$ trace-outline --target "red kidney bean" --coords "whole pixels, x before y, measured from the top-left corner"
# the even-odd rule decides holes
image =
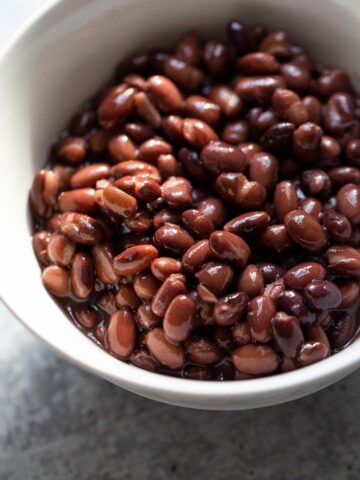
[[[272,338],[271,321],[276,314],[276,310],[275,306],[273,302],[269,297],[263,296],[259,296],[254,298],[250,301],[248,305],[248,309],[247,320],[250,327],[251,333],[253,338],[258,341],[264,343],[268,341]]]
[[[345,153],[350,162],[356,165],[360,166],[360,140],[358,139],[354,139],[349,141],[346,147]]]
[[[115,303],[115,296],[113,292],[108,291],[102,295],[99,299],[98,302],[98,306],[105,312],[109,315],[113,314],[117,309]]]
[[[52,262],[62,266],[68,266],[72,261],[75,254],[76,248],[75,243],[66,236],[59,232],[54,232],[51,237],[47,243],[47,253],[48,257]]]
[[[280,69],[280,65],[274,56],[268,53],[258,52],[253,52],[245,55],[239,58],[237,65],[241,72],[248,75],[270,75],[279,73]]]
[[[99,243],[94,246],[91,251],[94,263],[96,274],[103,283],[108,284],[116,284],[119,280],[119,276],[115,274],[113,267],[113,263],[114,255],[113,249],[110,244],[106,243]]]
[[[347,92],[351,91],[351,86],[350,81],[346,73],[342,70],[338,69],[331,70],[325,69],[317,80],[316,87],[317,93],[321,96],[329,96],[337,92]]]
[[[360,276],[360,250],[354,248],[349,246],[333,246],[328,249],[325,254],[329,264],[329,268],[334,272],[341,275],[350,276]]]
[[[299,210],[293,210],[285,215],[284,220],[287,230],[293,240],[304,248],[311,251],[315,251],[319,250],[325,246],[327,242],[327,236],[326,232],[315,218],[303,211]]]
[[[277,88],[285,88],[285,82],[281,76],[249,76],[238,79],[235,85],[235,90],[238,95],[244,100],[253,101],[257,102],[261,104],[269,102],[273,94]]]
[[[308,70],[302,66],[291,63],[286,63],[281,66],[281,74],[284,79],[286,84],[288,88],[297,92],[301,92],[306,91],[309,85],[310,81],[310,74]],[[303,103],[308,110],[307,106]]]
[[[237,52],[241,55],[247,52],[250,46],[250,34],[249,29],[239,22],[237,21],[230,21],[227,26],[227,33],[230,43],[235,47]]]
[[[291,90],[279,88],[277,88],[272,96],[272,102],[273,106],[279,114],[284,120],[293,123],[296,127],[308,121],[308,115],[306,107],[303,104],[300,97],[296,93]]]
[[[168,257],[160,257],[153,260],[151,264],[151,270],[153,274],[158,280],[162,281],[166,279],[170,275],[174,273],[180,273],[181,269],[181,265],[179,261],[175,259]]]
[[[239,143],[247,141],[249,134],[250,130],[248,121],[244,119],[232,122],[226,124],[222,133],[221,137],[223,141],[232,145],[238,145]]]
[[[216,363],[223,357],[222,353],[216,343],[206,338],[197,337],[189,339],[186,343],[185,348],[186,357],[190,361],[202,365],[208,365]]]
[[[89,144],[89,150],[93,153],[97,154],[105,152],[107,150],[107,146],[110,139],[112,135],[111,132],[104,130],[100,129],[90,134],[88,142]]]
[[[133,108],[133,99],[135,91],[134,88],[128,88],[123,84],[111,89],[103,99],[98,109],[97,114],[98,120],[101,126],[106,129],[111,129],[123,123],[131,113]]]
[[[68,270],[63,267],[56,265],[52,265],[45,268],[42,273],[42,280],[44,285],[49,291],[49,292],[58,297],[64,297],[68,295],[70,290],[70,275]]]
[[[201,238],[208,238],[209,236],[215,229],[213,222],[204,215],[197,210],[193,209],[191,210],[187,210],[183,212],[181,217],[183,223],[187,230],[196,237]]]
[[[282,181],[276,185],[274,196],[274,205],[276,213],[280,220],[284,220],[285,215],[293,210],[296,210],[298,207],[298,199],[295,186],[292,182],[288,181]]]
[[[142,271],[150,267],[151,263],[158,255],[158,251],[154,246],[150,245],[136,245],[128,248],[115,257],[113,263],[113,268],[116,274],[122,276],[131,275]]]
[[[200,62],[201,56],[201,42],[199,36],[195,33],[191,32],[182,36],[178,41],[176,45],[176,56],[181,60],[190,65],[196,66]]]
[[[166,338],[164,331],[160,328],[156,328],[147,333],[145,341],[146,345],[150,352],[157,361],[171,369],[175,370],[180,368],[184,365],[185,361],[185,356],[184,351],[181,345],[177,345]]]
[[[297,265],[288,270],[285,274],[283,278],[286,285],[290,288],[297,290],[303,290],[308,284],[314,280],[323,280],[326,275],[326,271],[324,267],[320,264],[315,262],[305,262]]]
[[[208,124],[214,126],[218,124],[221,115],[220,111],[220,107],[215,103],[211,102],[208,98],[198,95],[190,95],[184,102],[183,109],[186,115],[202,120]]]
[[[219,326],[217,326],[214,331],[214,339],[216,343],[220,349],[225,351],[226,352],[231,352],[234,347],[234,344],[231,332],[229,329]]]
[[[290,315],[296,316],[300,321],[302,325],[312,325],[316,320],[316,316],[306,305],[303,297],[300,293],[293,290],[284,290],[278,297],[276,304],[278,309]]]
[[[227,265],[220,263],[214,262],[210,262],[205,264],[202,269],[198,271],[195,275],[197,279],[201,282],[207,287],[217,296],[221,295],[229,286],[231,282],[233,277],[233,273],[232,268]]]
[[[135,275],[133,284],[136,295],[143,300],[148,301],[152,300],[152,299],[158,290],[161,284],[152,273],[148,272],[142,272]]]
[[[139,157],[142,161],[147,162],[152,164],[156,163],[159,156],[163,154],[169,154],[172,152],[172,148],[170,144],[159,138],[154,138],[147,140],[140,145],[139,150]]]
[[[320,141],[320,146],[319,144],[320,151],[320,155],[323,161],[323,164],[327,166],[327,165],[331,166],[335,165],[339,162],[338,158],[341,153],[341,147],[337,140],[330,136],[323,135]]]
[[[211,368],[212,367],[203,367],[192,365],[187,365],[183,370],[183,374],[184,378],[190,379],[193,380],[211,380],[213,377],[213,372]]]
[[[83,138],[77,137],[65,137],[58,141],[55,147],[57,157],[61,159],[74,165],[80,164],[85,159],[87,151],[87,145]]]
[[[343,280],[337,282],[337,286],[340,290],[342,297],[342,302],[338,308],[348,308],[352,306],[358,299],[360,294],[360,282],[353,280]]]
[[[59,214],[55,214],[49,218],[49,219],[46,223],[46,227],[48,231],[53,232],[60,231],[60,223],[61,213],[57,213]]]
[[[197,204],[197,209],[210,220],[214,223],[215,227],[223,225],[225,221],[226,215],[226,210],[224,205],[222,201],[215,197],[209,197]]]
[[[61,232],[68,236],[72,240],[77,243],[88,245],[93,245],[100,242],[102,238],[102,229],[100,223],[93,218],[83,214],[70,212],[66,212],[61,215],[60,220],[60,226]]]
[[[143,234],[149,231],[152,226],[152,220],[149,213],[145,211],[138,213],[135,217],[128,219],[124,219],[124,224],[133,232],[137,234]]]
[[[140,143],[145,141],[153,137],[154,135],[153,129],[149,125],[141,123],[126,123],[123,128],[126,134],[134,141]],[[140,92],[133,97],[136,105],[136,99]]]
[[[157,200],[161,195],[161,189],[158,183],[154,179],[146,177],[142,177],[139,175],[134,177],[135,181],[134,190],[134,194],[137,200],[144,202],[152,202]]]
[[[278,357],[273,349],[267,345],[247,344],[240,347],[233,351],[232,356],[232,360],[236,368],[242,372],[252,375],[266,375],[274,372],[279,367],[279,361]]]
[[[335,168],[334,168],[327,172],[333,184],[341,186],[350,183],[360,185],[360,169],[354,167],[340,166]]]
[[[310,341],[303,344],[300,348],[296,359],[298,363],[302,366],[307,366],[317,362],[327,357],[328,354],[328,350],[326,345],[320,342],[316,341]]]
[[[166,224],[155,231],[153,239],[155,244],[159,249],[163,249],[167,251],[172,252],[175,254],[181,255],[193,245],[195,241],[187,232],[176,225]]]
[[[97,205],[95,199],[95,190],[91,188],[81,188],[68,191],[64,191],[59,195],[58,200],[59,209],[63,212],[70,211],[88,214],[95,213],[97,209]]]
[[[222,114],[229,117],[233,117],[238,116],[241,112],[243,107],[243,103],[241,99],[234,90],[225,85],[219,85],[212,88],[209,95],[210,100],[219,106]]]
[[[322,205],[320,201],[314,198],[309,197],[304,199],[301,203],[300,208],[307,213],[317,219],[319,219],[322,211]]]
[[[285,58],[289,57],[290,53],[290,44],[288,40],[285,32],[281,31],[277,31],[267,34],[258,47],[260,51],[269,53],[273,55],[278,58]]]
[[[60,189],[66,189],[70,188],[70,180],[75,171],[74,167],[64,165],[56,164],[54,164],[52,169],[53,173],[57,176],[60,182]]]
[[[354,333],[356,321],[354,317],[344,312],[340,312],[332,326],[327,330],[327,334],[331,345],[333,349],[338,349],[343,347],[351,340]]]
[[[104,206],[113,213],[122,217],[127,218],[131,218],[135,216],[137,208],[137,202],[135,198],[116,187],[112,186],[108,186],[102,191],[101,200]]]
[[[282,278],[285,273],[285,269],[280,266],[273,263],[268,263],[264,262],[266,263],[258,263],[258,266],[262,273],[264,280],[265,286],[269,283],[274,282],[279,279]]]
[[[304,295],[309,305],[313,308],[320,310],[324,310],[333,309],[339,307],[342,301],[342,297],[341,292],[335,283],[331,282],[327,280],[314,280],[304,288]]]
[[[324,224],[327,230],[329,236],[336,242],[345,242],[350,240],[352,233],[352,229],[351,224],[348,219],[344,216],[333,210],[330,210],[323,213],[322,218]]]
[[[271,152],[277,152],[286,151],[290,148],[292,141],[295,128],[294,124],[287,122],[279,122],[269,128],[263,135],[260,140],[260,143],[263,148]]]
[[[250,126],[254,129],[264,131],[268,129],[274,125],[278,122],[278,116],[276,112],[272,109],[267,110],[263,108],[259,107],[254,107],[249,111],[248,115]]]
[[[202,151],[200,157],[206,169],[207,169],[212,173],[216,175],[228,171],[235,172],[244,170],[246,163],[246,158],[242,151],[238,148],[223,142],[210,142]]]
[[[245,267],[240,276],[237,283],[237,287],[240,292],[244,292],[250,299],[259,296],[263,293],[264,289],[264,282],[262,273],[258,266],[250,264]]]
[[[114,160],[118,162],[122,161],[136,158],[137,153],[136,148],[134,144],[128,136],[123,134],[112,137],[108,144],[108,149],[110,153]]]
[[[141,328],[147,331],[152,329],[161,324],[162,318],[154,314],[151,309],[151,305],[141,304],[138,308],[136,314],[136,319]]]
[[[293,140],[293,149],[296,157],[302,162],[307,164],[309,163],[313,163],[317,156],[321,139],[323,132],[321,128],[314,123],[308,122],[301,125],[294,131]]]
[[[133,287],[130,285],[124,284],[126,285],[121,285],[115,296],[115,303],[118,308],[124,307],[128,307],[133,310],[137,309],[141,302],[141,301],[135,292]]]
[[[32,243],[33,249],[38,260],[41,264],[46,265],[49,263],[49,259],[47,249],[51,236],[50,232],[46,231],[45,229],[34,234],[32,239]]]
[[[253,212],[245,213],[238,216],[227,222],[224,226],[224,230],[237,235],[250,234],[254,233],[265,228],[270,222],[270,217],[268,213],[264,211],[255,211]]]
[[[169,305],[174,298],[178,295],[185,294],[186,292],[186,281],[184,276],[180,274],[172,274],[168,276],[160,287],[153,299],[151,306],[153,313],[159,316],[163,317]]]
[[[269,248],[274,249],[280,252],[284,250],[291,245],[291,239],[286,229],[285,225],[272,225],[267,227],[265,231],[262,234],[262,239],[265,245]]]
[[[94,288],[95,284],[94,267],[90,255],[80,252],[76,254],[72,263],[71,272],[71,282],[72,290],[74,294],[77,298],[84,299],[89,298]]]
[[[155,215],[153,219],[153,224],[156,229],[160,228],[166,224],[176,224],[180,222],[181,218],[179,213],[172,211],[168,209],[163,209]]]
[[[74,310],[74,315],[76,320],[80,325],[86,329],[94,329],[100,321],[100,317],[98,312],[90,305],[78,305]]]
[[[343,186],[338,192],[336,198],[336,207],[338,211],[350,220],[353,225],[360,225],[360,186],[350,183]]]
[[[181,175],[181,171],[182,171],[180,163],[176,159],[173,155],[169,154],[160,154],[157,160],[157,165],[163,180],[167,180],[168,178],[173,176],[177,177]]]
[[[134,96],[134,104],[137,112],[139,116],[143,118],[152,128],[159,128],[162,120],[161,115],[158,110],[152,102],[147,94],[143,92],[137,92]],[[143,142],[149,139],[148,138],[144,138]]]
[[[129,357],[132,353],[134,351],[136,339],[136,326],[133,314],[128,307],[121,307],[118,311],[112,314],[107,325],[105,336],[105,344],[111,353],[119,358],[125,359]]]
[[[208,240],[200,240],[190,247],[184,254],[182,258],[181,263],[182,267],[185,271],[193,273],[197,271],[206,263],[210,261],[213,257],[212,253],[210,249]]]
[[[316,97],[312,96],[307,96],[302,99],[303,104],[307,110],[308,116],[308,120],[313,123],[319,123],[321,116],[322,105],[321,103]]]
[[[177,209],[181,209],[186,208],[192,205],[192,186],[190,182],[186,178],[180,177],[171,177],[162,184],[161,189],[162,196],[164,200],[169,206],[171,208]]]
[[[216,257],[221,260],[230,262],[241,268],[246,264],[250,254],[250,249],[246,242],[242,238],[227,231],[217,231],[210,234],[209,241],[210,249],[214,255]]]
[[[199,69],[184,62],[177,58],[173,57],[168,57],[164,64],[164,71],[167,76],[182,88],[189,90],[194,90],[199,88],[202,84],[204,80],[204,73]]]
[[[250,343],[251,343],[252,339],[249,325],[245,322],[235,324],[232,330],[232,335],[234,342],[238,345],[244,345]]]
[[[151,95],[159,109],[165,112],[173,112],[177,110],[180,106],[182,101],[182,96],[179,90],[173,82],[168,78],[160,75],[156,75],[150,77],[147,82],[147,92]],[[170,75],[166,72],[169,77]]]
[[[335,136],[338,136],[344,133],[345,129],[351,126],[354,118],[354,105],[353,100],[350,94],[343,92],[339,92],[331,95],[325,106],[324,118],[323,122],[326,130]]]
[[[177,295],[171,302],[166,311],[164,318],[163,326],[166,337],[173,342],[181,342],[185,340],[190,336],[194,323],[196,306],[193,300],[185,295]]]
[[[204,285],[200,282],[197,286],[197,292],[199,297],[202,301],[207,303],[216,304],[218,300],[216,296]]]
[[[313,169],[304,171],[301,176],[301,185],[304,191],[308,193],[311,196],[317,196],[321,197],[326,198],[330,195],[331,191],[331,182],[329,177],[325,171],[318,169]]]
[[[58,191],[60,187],[60,182],[59,178],[55,173],[50,170],[40,170],[34,177],[30,192],[30,198],[31,204],[35,214],[41,216],[46,214],[48,207],[52,207],[56,201],[56,196]]]
[[[185,118],[183,124],[183,135],[185,140],[195,147],[200,148],[204,147],[211,141],[218,140],[218,136],[214,130],[205,122],[201,120],[192,118]]]
[[[230,65],[231,59],[230,54],[230,50],[223,44],[219,42],[211,41],[207,41],[204,47],[203,58],[206,67],[213,75],[222,77],[226,74]]]
[[[246,310],[248,302],[248,298],[245,292],[237,292],[228,295],[219,299],[215,305],[214,312],[214,318],[217,324],[225,326],[226,325],[233,325],[241,320]]]
[[[270,283],[267,283],[263,293],[263,296],[270,298],[274,303],[275,304],[277,303],[280,296],[285,290],[284,282],[283,282],[282,278],[278,278],[278,279]],[[266,276],[265,274],[265,278],[266,280]]]
[[[96,164],[94,163],[81,168],[72,176],[70,181],[72,189],[77,189],[87,187],[95,187],[96,182],[101,179],[106,178],[110,175],[110,166],[104,163],[100,163]]]
[[[158,367],[158,362],[152,357],[148,351],[143,348],[139,348],[134,351],[130,357],[131,363],[140,368],[151,371],[155,371]]]
[[[268,153],[264,152],[254,153],[250,161],[249,172],[249,179],[253,181],[257,181],[263,185],[268,189],[272,189],[275,185],[278,178],[278,160],[272,155]]]
[[[96,120],[96,113],[93,109],[89,108],[85,108],[76,114],[72,120],[70,129],[73,134],[79,136],[83,136],[90,132],[95,126]]]
[[[297,317],[288,315],[283,312],[278,312],[272,320],[273,335],[280,349],[287,357],[294,358],[296,357],[298,349],[304,343],[304,337]]]

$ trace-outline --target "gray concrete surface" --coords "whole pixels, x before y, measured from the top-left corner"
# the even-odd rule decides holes
[[[354,374],[336,385],[312,396],[285,405],[259,410],[240,412],[218,412],[196,411],[163,405],[135,396],[84,372],[59,358],[0,307],[0,480],[165,480],[169,479],[254,480],[358,480],[360,476],[360,372]]]

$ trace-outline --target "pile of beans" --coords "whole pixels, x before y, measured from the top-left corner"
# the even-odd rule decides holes
[[[53,146],[47,166],[36,173],[30,193],[34,222],[33,248],[43,269],[41,277],[46,288],[60,302],[80,329],[114,356],[148,370],[194,379],[209,380],[247,379],[296,369],[326,358],[354,341],[358,333],[360,270],[360,102],[355,98],[350,80],[343,70],[314,63],[304,49],[290,43],[285,31],[269,32],[261,25],[247,27],[234,20],[227,25],[227,42],[205,41],[192,32],[180,37],[174,50],[158,49],[126,59],[117,67],[114,82],[82,107]]]

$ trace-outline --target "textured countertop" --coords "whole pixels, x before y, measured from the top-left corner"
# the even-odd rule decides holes
[[[322,392],[292,403],[260,410],[240,412],[217,412],[195,411],[163,405],[136,396],[88,374],[62,360],[14,319],[0,303],[0,480],[163,480],[167,479],[258,480],[303,480],[307,479],[342,480],[356,480],[360,478],[360,371]],[[0,45],[30,13],[43,4],[45,0],[13,0],[0,4]]]

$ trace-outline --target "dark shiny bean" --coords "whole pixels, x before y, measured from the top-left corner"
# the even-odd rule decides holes
[[[315,262],[305,262],[295,266],[287,271],[284,276],[284,281],[287,286],[296,290],[303,290],[308,284],[314,280],[323,280],[326,275],[326,271],[324,267],[320,264]]]
[[[329,264],[329,268],[334,272],[341,275],[350,276],[360,276],[360,250],[349,246],[334,246],[329,248],[325,254]]]
[[[292,182],[288,181],[282,181],[276,185],[274,196],[274,205],[276,213],[280,220],[284,220],[285,215],[293,210],[296,210],[298,207],[298,199],[295,186]]]
[[[274,350],[270,347],[266,345],[248,344],[240,347],[233,351],[232,356],[232,360],[236,368],[242,372],[252,375],[266,375],[276,371],[279,365],[279,360]]]
[[[60,220],[60,226],[61,232],[77,243],[88,245],[93,245],[100,242],[102,238],[102,229],[100,223],[93,218],[83,214],[70,212],[62,213]]]
[[[355,167],[339,166],[327,172],[333,184],[340,186],[350,183],[360,185],[360,169]]]
[[[354,316],[350,316],[350,315],[342,311],[337,317],[333,325],[327,330],[327,334],[331,345],[333,349],[343,348],[351,339],[354,333],[356,320]]]
[[[327,236],[326,232],[315,218],[303,211],[299,210],[294,210],[286,214],[284,221],[288,232],[294,241],[306,249],[311,251],[315,251],[319,250],[325,246],[327,242]]]
[[[254,298],[249,302],[248,309],[247,320],[251,330],[252,337],[259,342],[268,342],[272,337],[271,319],[276,315],[276,310],[275,306],[273,302],[269,297],[263,296],[259,296]]]
[[[63,266],[68,266],[72,261],[75,254],[76,248],[76,244],[65,235],[59,232],[54,232],[51,236],[47,243],[47,254],[49,259],[54,263]]]
[[[196,241],[187,232],[176,225],[166,224],[155,231],[153,239],[155,244],[159,249],[163,249],[167,251],[171,252],[176,255],[180,255],[187,251]]]
[[[268,226],[262,234],[262,239],[265,245],[269,248],[274,249],[280,252],[289,247],[291,243],[291,239],[286,229],[285,225],[279,224],[281,225],[272,225]]]
[[[265,36],[265,37],[260,44],[259,49],[260,51],[269,53],[273,55],[278,58],[285,58],[289,57],[291,51],[290,48],[290,44],[288,40],[285,32],[281,31],[274,31]]]
[[[193,209],[191,210],[187,210],[183,212],[181,217],[184,225],[187,230],[193,235],[198,238],[208,238],[211,233],[216,229],[212,221],[203,214],[197,210]]]
[[[291,90],[279,88],[277,88],[272,96],[272,102],[273,106],[281,117],[283,120],[293,123],[296,127],[308,121],[308,115],[306,107],[303,104],[300,97],[296,93]]]
[[[224,226],[224,230],[237,235],[252,234],[261,230],[265,229],[270,222],[270,217],[268,213],[264,211],[255,211],[253,212],[245,213],[238,216],[227,222]]]
[[[237,287],[240,292],[244,292],[250,299],[259,296],[263,293],[264,289],[264,281],[262,273],[258,266],[250,264],[251,265],[247,265],[240,275],[237,283]]]
[[[171,302],[166,311],[163,324],[164,332],[168,339],[175,342],[181,342],[185,340],[190,336],[194,323],[196,306],[193,300],[185,295],[177,295]]]
[[[339,92],[331,95],[325,106],[324,121],[325,130],[336,136],[342,135],[346,129],[351,126],[354,118],[354,105],[353,100],[350,94],[343,92]]]
[[[266,150],[272,152],[280,152],[287,151],[290,147],[292,142],[295,125],[289,122],[279,122],[269,128],[263,135],[260,140],[261,146]]]
[[[226,231],[216,231],[211,234],[209,238],[209,245],[211,251],[216,258],[234,265],[239,268],[241,268],[246,264],[250,254],[250,249],[246,242],[241,237]]]
[[[142,271],[150,267],[152,262],[158,255],[158,251],[154,246],[150,245],[136,245],[128,248],[115,257],[113,263],[113,268],[116,274],[122,276],[131,275]]]
[[[167,76],[178,85],[182,88],[189,90],[194,90],[199,88],[203,84],[204,80],[204,75],[203,71],[198,68],[188,64],[181,60],[177,58],[173,57],[168,57],[164,64],[164,71]]]
[[[171,76],[167,74],[170,78],[165,77],[160,75],[151,76],[147,82],[147,92],[151,95],[159,109],[165,112],[173,112],[177,110],[180,106],[182,101],[182,96],[179,90],[175,84],[170,80]]]
[[[352,306],[358,299],[360,294],[360,282],[355,280],[343,280],[337,282],[337,285],[340,290],[342,297],[342,302],[339,308],[348,308]]]
[[[192,205],[192,186],[190,182],[186,178],[180,177],[171,177],[163,183],[161,187],[161,192],[163,198],[170,208],[177,209],[181,209],[186,208]]]
[[[277,300],[277,308],[282,311],[290,315],[296,316],[300,321],[302,325],[312,325],[316,320],[316,316],[313,312],[309,310],[304,301],[304,297],[300,293],[293,290],[284,290],[279,296]]]
[[[150,352],[157,361],[169,368],[175,370],[181,368],[184,364],[185,360],[185,356],[184,351],[181,345],[177,345],[166,338],[164,331],[160,328],[156,328],[147,333],[145,342]]]
[[[214,312],[214,318],[217,324],[224,326],[227,325],[233,325],[241,320],[246,310],[248,302],[248,298],[245,292],[238,292],[237,293],[233,293],[219,299],[215,305]]]
[[[52,265],[45,268],[42,273],[42,280],[44,285],[50,293],[57,297],[65,297],[69,295],[70,287],[70,275],[68,270],[63,267],[56,265]]]
[[[294,358],[296,357],[298,349],[304,343],[304,336],[297,317],[288,315],[283,312],[278,312],[272,320],[272,325],[274,337],[280,349],[287,357]]]
[[[182,267],[185,271],[193,273],[197,271],[206,263],[210,261],[213,257],[212,253],[210,249],[208,240],[200,240],[189,248],[184,254],[182,258],[181,263]]]
[[[241,112],[243,107],[243,103],[241,99],[234,90],[225,85],[219,85],[212,88],[209,95],[210,100],[219,106],[222,114],[229,117],[233,117],[238,116]]]
[[[312,280],[304,289],[304,295],[309,305],[313,308],[320,310],[325,310],[337,308],[341,304],[342,300],[341,292],[335,283],[331,282],[327,280]]]
[[[134,88],[129,88],[124,84],[123,84],[111,89],[104,98],[99,107],[97,113],[98,121],[103,128],[109,130],[124,123],[131,113],[133,109],[133,99],[135,91]]]
[[[192,362],[202,365],[210,365],[216,363],[221,359],[223,355],[216,343],[206,338],[195,337],[190,339],[186,342],[185,350],[187,359]]]
[[[302,366],[307,366],[317,362],[327,357],[328,353],[328,350],[326,345],[320,342],[314,341],[310,341],[303,344],[300,348],[296,359],[298,363]]]
[[[318,169],[304,171],[301,176],[301,185],[304,191],[311,196],[326,198],[330,195],[331,191],[331,182],[329,177],[325,171]]]
[[[127,358],[131,355],[134,349],[136,340],[136,326],[133,314],[128,307],[121,307],[118,311],[111,315],[106,329],[105,338],[105,344],[112,354],[122,359]]]
[[[214,223],[215,227],[218,227],[223,225],[225,221],[226,215],[226,210],[225,206],[222,201],[218,198],[214,197],[209,197],[197,204],[197,210],[198,210]]]
[[[186,281],[184,276],[180,274],[172,274],[167,277],[155,295],[151,304],[151,308],[154,314],[163,317],[165,314],[167,309],[171,302],[177,295],[181,295],[186,293]]]
[[[343,186],[338,192],[336,198],[336,207],[339,212],[349,219],[350,222],[354,225],[360,225],[360,185],[356,185],[350,183]]]
[[[351,237],[352,233],[352,229],[351,224],[347,217],[344,216],[333,210],[330,210],[323,213],[322,218],[324,224],[331,239],[336,242],[347,242]]]
[[[250,163],[249,172],[249,179],[253,181],[257,181],[263,185],[268,189],[272,189],[277,181],[278,177],[278,160],[272,155],[268,153],[264,152],[260,152],[254,154],[251,159]]]
[[[245,169],[246,163],[246,159],[244,154],[239,148],[223,142],[211,142],[201,151],[201,159],[206,169],[212,173],[217,175],[223,172],[239,172]]]
[[[136,314],[136,319],[141,328],[147,331],[152,329],[161,324],[162,318],[154,314],[151,309],[151,305],[141,304],[138,308]]]
[[[236,82],[235,87],[235,91],[242,99],[250,101],[255,101],[259,103],[268,103],[276,89],[285,87],[285,83],[282,77],[278,76],[250,76],[241,78]]]
[[[212,262],[205,264],[205,266],[195,274],[196,278],[211,290],[217,297],[227,290],[232,280],[233,276],[233,271],[231,267],[222,263]]]

